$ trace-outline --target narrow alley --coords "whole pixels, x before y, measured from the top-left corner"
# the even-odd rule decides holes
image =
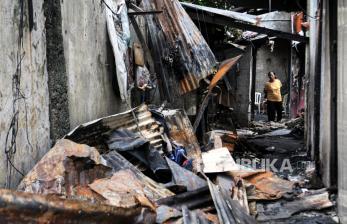
[[[0,156],[0,223],[86,223],[249,224],[261,223],[282,224],[323,224],[347,223],[347,177],[346,172],[347,146],[347,103],[345,58],[347,47],[344,43],[344,35],[347,30],[347,1],[287,0],[92,0],[0,0],[0,59],[0,144],[3,150]]]

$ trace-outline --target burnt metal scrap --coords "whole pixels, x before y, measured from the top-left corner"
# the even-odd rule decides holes
[[[149,141],[151,146],[159,150],[162,148],[163,139],[162,138],[163,129],[159,125],[153,118],[151,113],[148,109],[148,105],[141,105],[141,106],[119,114],[113,115],[92,121],[81,125],[76,128],[64,137],[80,144],[86,144],[92,146],[94,146],[100,150],[107,148],[106,145],[105,138],[111,134],[113,130],[122,129],[126,129],[135,132],[139,134]]]
[[[112,178],[105,178],[96,180],[88,186],[94,191],[101,195],[106,199],[108,204],[119,207],[131,208],[135,206],[141,205],[145,207],[148,207],[155,211],[154,205],[146,195],[145,190],[145,184],[141,182],[131,170],[122,170],[113,174]]]
[[[293,201],[286,202],[281,201],[265,205],[258,205],[257,212],[258,210],[258,220],[264,222],[271,220],[276,220],[288,218],[296,213],[304,211],[313,210],[320,210],[329,208],[333,206],[333,204],[329,198],[329,193],[325,190],[321,190],[312,194],[308,193],[307,195],[304,194],[300,199]],[[276,209],[276,213],[272,212]]]
[[[0,221],[22,223],[34,222],[40,220],[58,221],[62,223],[109,223],[115,220],[120,223],[226,223],[244,224],[286,218],[295,213],[302,211],[329,208],[333,205],[326,190],[293,194],[295,183],[278,177],[273,173],[246,167],[235,163],[232,155],[236,149],[218,148],[232,139],[232,144],[239,139],[236,132],[230,132],[215,130],[210,133],[214,140],[213,146],[205,147],[206,152],[202,153],[190,122],[184,111],[180,110],[158,109],[149,111],[145,105],[139,108],[124,113],[103,118],[80,126],[67,136],[92,145],[102,145],[102,150],[66,139],[60,140],[24,178],[18,189],[25,192],[0,191]],[[185,148],[188,153],[182,156],[201,161],[200,154],[204,155],[202,167],[199,173],[195,173],[175,160],[170,153],[175,150],[183,150]],[[165,184],[159,183],[154,167],[157,163],[158,167],[165,166],[169,182]],[[160,147],[154,148],[148,134],[154,125],[162,141]],[[138,122],[131,120],[142,114],[148,117]],[[156,151],[156,157],[150,156],[151,149]],[[281,211],[274,215],[273,210]],[[13,215],[22,211],[20,216]],[[261,204],[266,200],[269,204]],[[283,205],[286,209],[278,209]]]
[[[159,206],[165,205],[174,208],[178,210],[182,210],[182,207],[186,207],[193,210],[196,209],[201,209],[213,205],[212,197],[211,196],[209,192],[209,188],[207,186],[190,192],[187,192],[160,199],[156,202]]]
[[[280,177],[276,173],[239,164],[234,159],[240,139],[232,122],[225,122],[221,129],[211,125],[201,128],[206,142],[199,142],[195,133],[198,127],[205,126],[204,113],[215,93],[217,85],[224,81],[228,92],[232,88],[225,75],[239,62],[245,49],[219,65],[219,69],[213,77],[208,77],[214,73],[217,62],[207,42],[184,9],[182,4],[193,16],[203,12],[205,22],[249,29],[257,32],[243,34],[250,40],[267,38],[265,34],[305,42],[308,38],[267,27],[265,17],[274,18],[276,12],[260,17],[185,3],[181,3],[177,0],[143,0],[139,1],[117,0],[102,0],[106,7],[107,28],[116,63],[116,72],[121,99],[127,103],[131,101],[130,91],[135,83],[142,92],[141,98],[146,98],[146,91],[156,86],[149,70],[155,70],[160,88],[166,95],[160,94],[169,101],[179,93],[183,94],[198,89],[201,79],[207,87],[193,125],[184,110],[161,107],[142,105],[124,112],[95,120],[76,127],[54,146],[23,179],[18,187],[19,192],[0,190],[0,223],[190,223],[251,224],[261,221],[285,219],[298,212],[331,208],[334,204],[326,190],[312,191],[302,188],[294,181]],[[258,131],[265,131],[263,135],[244,137],[250,146],[263,146],[264,151],[274,149],[273,144],[283,144],[283,137],[303,138],[304,118],[286,124],[277,124],[276,129],[285,128],[271,132],[274,124],[253,124]],[[129,17],[140,44],[135,41],[132,50]],[[142,21],[147,33],[146,38],[139,25]],[[140,21],[137,16],[145,16]],[[128,6],[133,11],[128,13]],[[283,147],[284,152],[290,151]]]
[[[244,30],[251,31],[271,36],[275,36],[280,38],[302,42],[308,42],[308,37],[302,36],[298,34],[293,34],[286,29],[282,30],[286,25],[289,29],[290,27],[289,23],[279,24],[279,21],[269,23],[268,17],[272,17],[273,12],[259,16],[256,16],[248,14],[235,12],[228,10],[220,9],[182,2],[182,4],[192,18],[208,23],[216,24],[224,26],[228,26]],[[277,15],[275,18],[279,18]],[[287,19],[289,21],[289,15]],[[281,26],[276,26],[278,24]]]
[[[138,145],[143,141],[148,141],[151,150],[156,150],[161,154],[170,153],[170,150],[166,149],[165,144],[172,144],[164,141],[164,137],[167,136],[174,142],[178,143],[184,146],[187,152],[187,157],[193,160],[193,170],[197,172],[200,170],[201,156],[200,148],[196,137],[192,130],[192,126],[185,112],[181,110],[167,110],[159,112],[150,111],[147,105],[144,104],[131,110],[118,114],[98,119],[79,126],[64,137],[80,144],[86,144],[95,147],[102,153],[119,146],[121,142],[128,140],[127,147],[134,147],[129,144],[129,140],[132,140],[130,144]],[[135,133],[138,137],[131,139],[127,136],[123,136],[122,141],[116,142],[120,139],[117,135],[113,141],[111,135],[115,135],[115,131],[118,131],[123,129],[123,134],[131,132]],[[162,118],[161,123],[158,119],[158,114],[162,114]],[[123,149],[118,149],[126,152],[126,147]],[[142,141],[139,137],[143,138]]]
[[[208,181],[209,187],[215,206],[218,213],[219,220],[221,224],[242,224],[254,224],[257,222],[256,221],[252,216],[248,215],[238,202],[239,201],[233,200],[227,196],[223,189],[219,187],[214,185],[211,181]]]
[[[63,199],[53,196],[46,196],[22,192],[16,192],[8,190],[0,190],[0,223],[70,223],[74,224],[91,223],[111,223],[117,220],[117,223],[155,223],[155,214],[150,208],[137,207],[133,207],[130,209],[123,208],[100,203],[94,203],[86,201]]]
[[[197,114],[197,118],[195,120],[193,127],[194,132],[196,132],[202,118],[204,112],[210,100],[211,94],[212,96],[212,91],[217,85],[218,81],[222,79],[233,66],[235,66],[238,61],[242,56],[243,55],[239,55],[224,62],[220,67],[220,68],[211,81],[209,86],[208,88],[208,92],[204,98],[204,99]]]
[[[183,217],[183,223],[186,224],[195,223],[208,224],[212,223],[212,222],[208,220],[207,216],[201,210],[197,210],[193,211],[189,210],[188,208],[184,206],[182,209]]]
[[[207,184],[205,180],[200,177],[196,175],[190,171],[183,168],[173,161],[168,158],[166,158],[167,163],[169,166],[172,173],[172,181],[175,186],[179,187],[183,186],[187,191],[193,191],[204,187],[208,185]]]
[[[177,110],[166,110],[160,111],[165,120],[166,125],[168,129],[168,136],[176,143],[183,145],[187,152],[187,156],[194,159],[193,162],[193,167],[194,171],[199,172],[201,169],[201,152],[200,148],[199,143],[195,134],[194,133],[192,125],[185,111],[175,109]]]
[[[56,194],[65,195],[69,197],[75,195],[74,187],[81,186],[85,186],[97,179],[103,178],[111,175],[111,168],[106,165],[106,162],[95,148],[85,145],[77,144],[69,140],[64,139],[57,142],[57,143],[36,165],[25,177],[18,186],[18,190],[32,193],[47,194]]]
[[[186,93],[199,88],[199,81],[204,78],[213,73],[216,63],[216,59],[209,46],[196,26],[180,4],[178,0],[142,0],[144,10],[148,11],[153,10],[162,10],[163,13],[147,16],[146,18],[148,25],[149,33],[153,51],[154,59],[157,64],[157,73],[162,75],[163,82],[167,81],[169,77],[175,75],[179,83],[181,93]]]
[[[111,136],[108,138],[107,142],[109,150],[115,150],[119,152],[135,158],[141,163],[150,169],[157,178],[159,180],[162,182],[169,182],[172,177],[171,172],[168,165],[165,160],[161,155],[158,150],[154,149],[145,138],[136,133],[132,132],[128,130],[119,129],[112,132]]]
[[[141,182],[145,184],[145,186],[144,190],[148,196],[148,197],[153,199],[156,200],[174,195],[172,192],[161,185],[157,183],[150,178],[145,175],[132,164],[122,156],[122,155],[115,151],[111,152],[103,155],[103,157],[107,162],[108,165],[116,172],[121,170],[128,169],[132,171]]]

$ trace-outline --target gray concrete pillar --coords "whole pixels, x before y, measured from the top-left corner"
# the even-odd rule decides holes
[[[342,224],[343,223],[347,223],[347,156],[347,87],[346,89],[347,83],[347,24],[347,0],[339,0],[338,3],[338,82],[337,80],[338,88],[338,101],[337,105],[338,111],[337,110],[338,116],[338,180],[338,213]]]

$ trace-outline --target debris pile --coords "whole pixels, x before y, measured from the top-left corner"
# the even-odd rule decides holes
[[[244,160],[244,163],[253,169],[266,167],[264,172],[257,172],[253,171],[236,174],[243,178],[246,185],[247,195],[251,214],[257,217],[257,222],[272,223],[337,223],[338,218],[334,209],[335,203],[335,192],[322,188],[323,186],[315,168],[315,162],[308,156],[304,143],[304,116],[280,123],[259,121],[250,123],[249,128],[241,129],[237,130],[239,140],[233,157],[237,160]]]
[[[18,187],[18,192],[3,191],[0,200],[6,202],[0,210],[0,214],[7,214],[8,220],[20,219],[12,215],[20,209],[23,209],[21,220],[33,221],[40,217],[44,220],[80,223],[88,219],[107,224],[112,219],[124,223],[255,223],[286,219],[299,212],[310,210],[319,210],[329,208],[334,205],[326,190],[303,190],[296,182],[283,179],[272,172],[238,163],[234,159],[236,147],[239,138],[236,132],[213,130],[206,134],[207,145],[202,153],[190,122],[184,111],[158,108],[150,108],[146,104],[129,111],[96,120],[79,126],[58,142],[25,177]],[[47,214],[54,214],[47,218]],[[64,212],[69,215],[63,217]]]
[[[304,149],[303,139],[304,127],[303,117],[287,123],[277,123],[253,122],[249,129],[235,130],[233,125],[229,125],[230,119],[215,119],[210,126],[214,128],[203,133],[201,146],[195,134],[201,124],[218,82],[222,81],[232,67],[236,65],[242,55],[237,55],[221,64],[220,69],[211,80],[207,79],[215,71],[216,59],[207,43],[182,6],[178,1],[143,0],[141,9],[135,4],[139,1],[105,0],[107,8],[106,18],[108,31],[116,63],[117,80],[121,99],[130,105],[131,99],[130,89],[136,84],[138,88],[144,91],[152,88],[151,74],[146,66],[153,66],[155,71],[162,96],[169,100],[199,88],[201,79],[210,84],[197,112],[193,126],[184,110],[150,106],[144,104],[128,111],[95,120],[78,126],[57,143],[36,165],[24,178],[18,186],[18,192],[0,190],[0,221],[9,222],[20,222],[85,223],[225,223],[247,224],[283,220],[303,211],[328,209],[334,206],[334,201],[326,189],[308,190],[305,180],[295,178],[294,173],[276,172],[266,168],[267,163],[258,163],[260,156],[268,155],[270,159],[280,155],[282,167],[288,167],[293,160],[286,162],[288,155],[299,155]],[[148,14],[143,21],[148,27],[146,42],[134,15]],[[134,52],[129,52],[130,38],[130,21],[140,43],[133,43]],[[170,80],[180,87],[176,90],[168,85]],[[247,23],[256,23],[255,18],[251,17]],[[277,163],[270,162],[270,166],[277,167]],[[149,51],[148,43],[153,50]],[[192,7],[191,3],[184,6]]]

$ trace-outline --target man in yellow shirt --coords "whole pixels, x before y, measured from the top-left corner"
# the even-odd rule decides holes
[[[282,102],[281,89],[282,85],[281,81],[277,78],[274,72],[269,72],[268,74],[269,80],[265,85],[264,91],[265,93],[265,97],[267,100],[267,108],[268,120],[271,121],[275,121],[276,113],[277,115],[277,122],[281,121],[282,117]]]

